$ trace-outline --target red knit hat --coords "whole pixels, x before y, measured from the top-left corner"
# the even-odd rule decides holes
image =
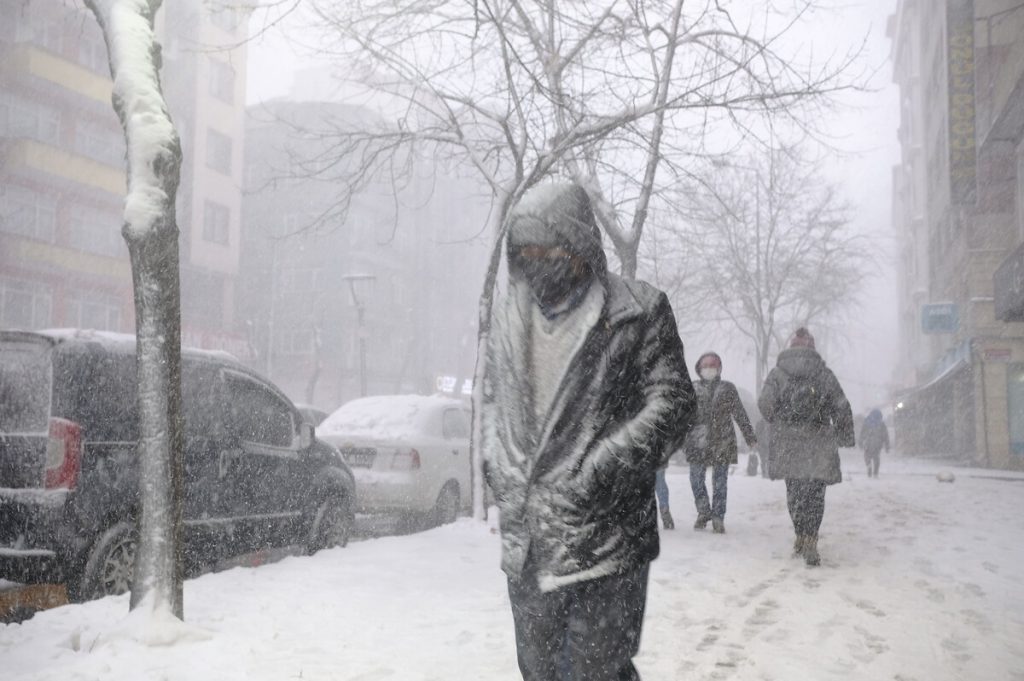
[[[789,348],[804,347],[815,349],[815,343],[814,338],[806,327],[801,327],[796,330],[789,343]]]

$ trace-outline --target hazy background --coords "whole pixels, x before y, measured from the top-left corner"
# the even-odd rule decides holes
[[[860,2],[834,2],[829,9],[816,12],[808,22],[792,31],[791,40],[807,42],[818,58],[863,47],[861,67],[870,73],[870,91],[842,93],[839,97],[840,107],[825,127],[830,137],[827,168],[853,207],[853,228],[869,236],[879,258],[879,269],[862,292],[861,306],[850,314],[850,322],[841,334],[829,334],[812,327],[823,355],[837,374],[857,413],[888,401],[898,341],[895,242],[892,223],[892,167],[900,160],[896,134],[899,118],[898,90],[892,82],[886,21],[895,8],[895,0],[868,0]],[[255,18],[250,28],[255,36],[249,44],[247,98],[251,104],[302,91],[303,71],[327,69],[330,65],[311,56],[308,46],[314,38],[301,30],[301,18],[295,13],[259,35],[262,21]],[[726,333],[684,335],[688,361],[692,362],[703,351],[713,349],[723,356],[725,377],[754,394],[753,348],[741,343],[730,344]],[[297,92],[293,89],[297,76],[301,82]]]

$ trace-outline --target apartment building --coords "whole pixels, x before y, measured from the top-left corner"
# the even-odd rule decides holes
[[[124,140],[110,101],[111,87],[105,44],[93,16],[80,5],[53,0],[0,0],[0,141],[0,328],[80,327],[122,331],[134,330],[130,264],[120,230],[125,183]],[[162,79],[168,104],[182,140],[184,159],[177,215],[181,233],[183,340],[188,344],[245,354],[247,347],[233,320],[241,225],[242,154],[244,149],[245,48],[218,49],[244,40],[246,16],[231,9],[189,0],[167,4],[156,23],[163,48]]]
[[[999,95],[1001,83],[1013,79],[1005,72],[1018,66],[1012,56],[1024,37],[1019,25],[1019,3],[1000,0],[900,0],[889,25],[895,79],[901,92],[901,164],[894,169],[894,220],[900,243],[900,312],[901,354],[896,382],[902,387],[895,399],[895,426],[900,447],[911,452],[944,454],[981,465],[1003,468],[1024,468],[1024,422],[1014,387],[1024,362],[1024,327],[996,313],[994,275],[1020,240],[1017,160],[1014,144],[996,122],[1021,94]]]

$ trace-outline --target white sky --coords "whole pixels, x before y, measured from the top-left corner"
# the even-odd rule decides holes
[[[885,34],[886,19],[895,9],[896,0],[824,0],[833,8],[816,14],[811,24],[800,28],[792,37],[813,44],[815,52],[824,57],[827,52],[841,53],[865,40],[864,67],[873,71],[872,92],[846,94],[841,99],[846,108],[839,111],[828,127],[836,145],[845,151],[830,162],[833,178],[842,184],[847,197],[854,207],[854,228],[872,236],[882,262],[882,270],[865,291],[863,307],[853,317],[858,320],[846,330],[846,340],[821,338],[823,352],[845,387],[856,413],[886,401],[898,344],[896,278],[894,264],[896,244],[891,215],[891,169],[900,160],[896,134],[898,123],[898,92],[892,81],[889,57],[890,44]],[[295,48],[274,29],[249,44],[248,100],[253,103],[288,94],[296,72],[324,65],[306,56],[298,56]],[[754,393],[753,352],[728,347],[723,338],[684,337],[688,357],[695,357],[708,347],[718,349],[725,360],[725,377]]]

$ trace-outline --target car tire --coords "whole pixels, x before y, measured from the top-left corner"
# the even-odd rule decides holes
[[[326,500],[318,507],[311,527],[307,553],[311,555],[323,549],[346,546],[350,537],[354,523],[354,517],[351,506],[343,496],[332,496]]]
[[[456,483],[449,482],[444,486],[439,494],[431,515],[431,525],[436,527],[441,525],[453,523],[458,517],[461,503],[459,489]]]
[[[69,600],[80,602],[128,592],[131,588],[138,540],[138,536],[135,524],[128,522],[119,522],[109,528],[93,543],[80,576],[76,584],[68,584]]]

